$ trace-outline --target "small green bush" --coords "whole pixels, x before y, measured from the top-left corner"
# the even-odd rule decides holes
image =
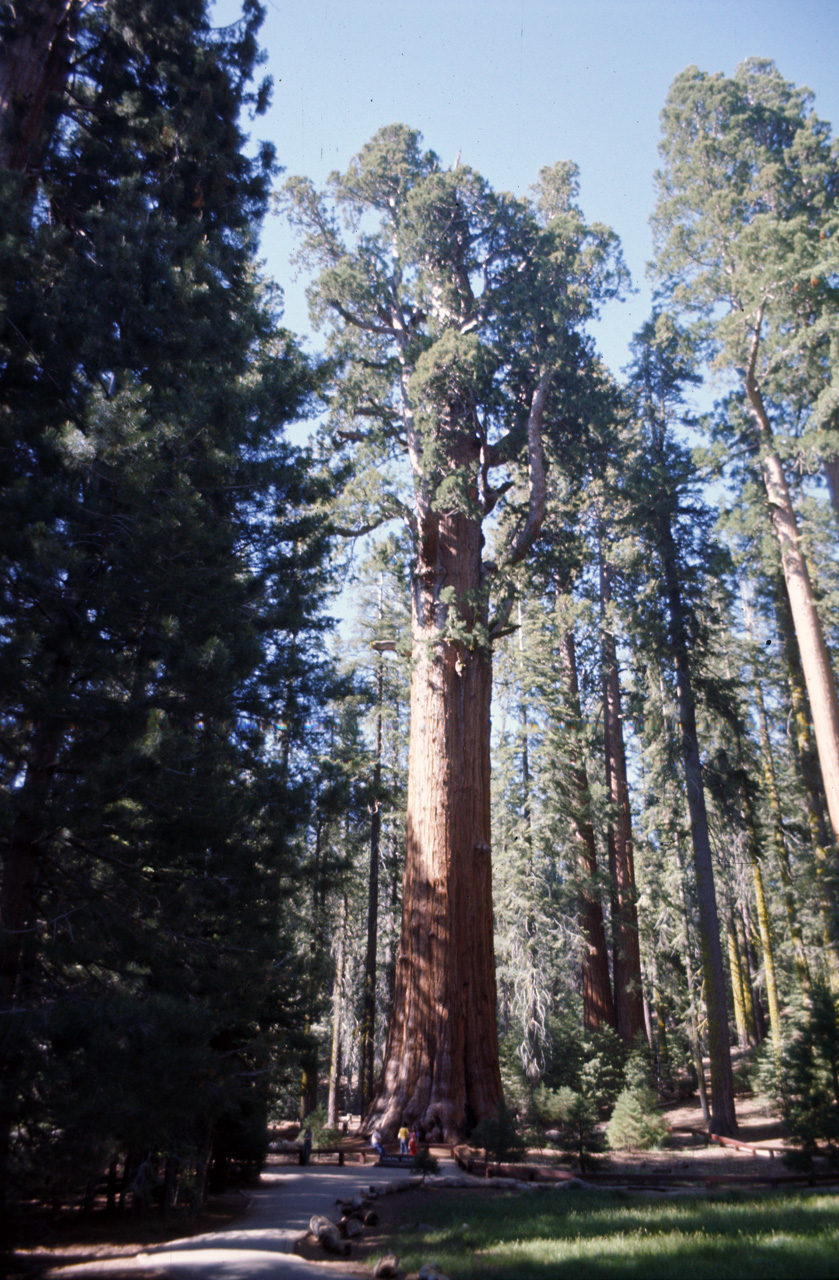
[[[538,1116],[545,1128],[553,1128],[559,1130],[561,1147],[577,1155],[581,1168],[584,1168],[587,1154],[597,1149],[596,1128],[598,1120],[598,1108],[590,1097],[567,1086],[552,1091],[541,1085],[534,1093],[534,1106]]]
[[[303,1124],[303,1129],[307,1126],[311,1128],[313,1137],[313,1148],[318,1149],[333,1147],[340,1142],[342,1135],[340,1128],[327,1126],[326,1107],[321,1103],[307,1115]]]
[[[626,1066],[626,1085],[617,1098],[606,1132],[608,1146],[614,1150],[647,1150],[661,1145],[669,1131],[665,1118],[658,1112],[656,1098],[650,1082],[648,1065],[642,1052],[635,1051],[631,1054]]]
[[[555,1090],[564,1086],[584,1095],[592,1101],[600,1113],[608,1113],[623,1085],[625,1052],[622,1041],[614,1030],[605,1026],[595,1031],[583,1032],[577,1018],[565,1017],[550,1021],[551,1038],[550,1051],[542,1081],[548,1089]]]
[[[812,1158],[820,1142],[825,1142],[831,1155],[839,1142],[839,1008],[827,986],[814,983],[809,1007],[798,1020],[794,1034],[783,1050],[779,1081],[782,1112],[791,1134],[796,1139],[804,1156]]]
[[[419,1148],[413,1159],[412,1168],[412,1172],[422,1175],[423,1183],[426,1176],[435,1174],[439,1172],[439,1160],[426,1148]]]
[[[526,1148],[525,1140],[519,1131],[515,1116],[502,1099],[495,1116],[484,1118],[474,1129],[470,1138],[470,1144],[485,1151],[487,1160],[492,1156],[497,1163],[515,1162],[523,1158]]]

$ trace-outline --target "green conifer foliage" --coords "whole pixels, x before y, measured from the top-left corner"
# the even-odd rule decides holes
[[[626,1084],[617,1099],[605,1132],[611,1149],[644,1150],[661,1145],[669,1130],[666,1120],[657,1109],[657,1100],[650,1081],[649,1064],[644,1054],[632,1052],[626,1066]]]
[[[659,197],[653,220],[657,243],[656,272],[675,311],[693,321],[693,331],[716,366],[736,374],[753,444],[758,454],[773,528],[780,552],[813,718],[815,739],[835,843],[839,841],[839,703],[785,462],[783,437],[806,384],[811,392],[809,414],[817,433],[824,427],[825,455],[835,459],[835,443],[827,439],[835,405],[835,367],[832,363],[837,263],[837,215],[836,148],[827,125],[812,112],[811,95],[785,81],[772,62],[750,58],[729,78],[689,68],[675,80],[662,115],[662,170],[658,175]]]
[[[202,0],[136,4],[112,0],[84,8],[75,54],[73,95],[64,99],[34,200],[0,199],[4,310],[0,327],[0,549],[3,802],[0,985],[14,1034],[3,1040],[3,1131],[15,1144],[0,1157],[25,1179],[63,1163],[75,1179],[96,1176],[105,1153],[137,1162],[150,1150],[189,1157],[201,1193],[216,1124],[244,1134],[267,1113],[270,1074],[300,1027],[300,982],[288,920],[278,910],[296,876],[289,837],[304,811],[301,770],[290,769],[283,747],[325,685],[314,653],[313,616],[324,582],[304,463],[282,440],[282,425],[305,408],[313,379],[292,340],[277,327],[278,297],[254,277],[253,254],[272,167],[271,151],[246,160],[238,113],[257,99],[249,90],[261,10],[248,0],[242,22],[222,36],[212,32]],[[21,175],[3,170],[4,192],[21,193]]]

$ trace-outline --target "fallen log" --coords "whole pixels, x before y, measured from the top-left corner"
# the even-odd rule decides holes
[[[315,1236],[325,1251],[345,1256],[350,1254],[350,1244],[342,1239],[338,1227],[328,1219],[320,1215],[313,1215],[310,1220],[309,1228],[311,1233]]]

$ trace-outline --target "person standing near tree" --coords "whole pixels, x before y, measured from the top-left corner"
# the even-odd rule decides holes
[[[400,1145],[400,1155],[408,1155],[408,1149],[409,1131],[404,1122],[398,1132],[398,1137]]]

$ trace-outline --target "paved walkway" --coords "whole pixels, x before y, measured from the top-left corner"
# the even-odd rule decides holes
[[[177,1280],[324,1280],[324,1269],[291,1254],[294,1242],[307,1232],[310,1217],[316,1213],[338,1220],[336,1198],[349,1198],[370,1185],[405,1178],[405,1169],[355,1165],[343,1167],[313,1164],[305,1169],[294,1167],[270,1167],[263,1173],[245,1215],[227,1229],[152,1246],[137,1255],[89,1262],[50,1271],[49,1276],[69,1280],[97,1276],[107,1277],[170,1278]],[[341,1266],[340,1275],[370,1276],[369,1269]]]

